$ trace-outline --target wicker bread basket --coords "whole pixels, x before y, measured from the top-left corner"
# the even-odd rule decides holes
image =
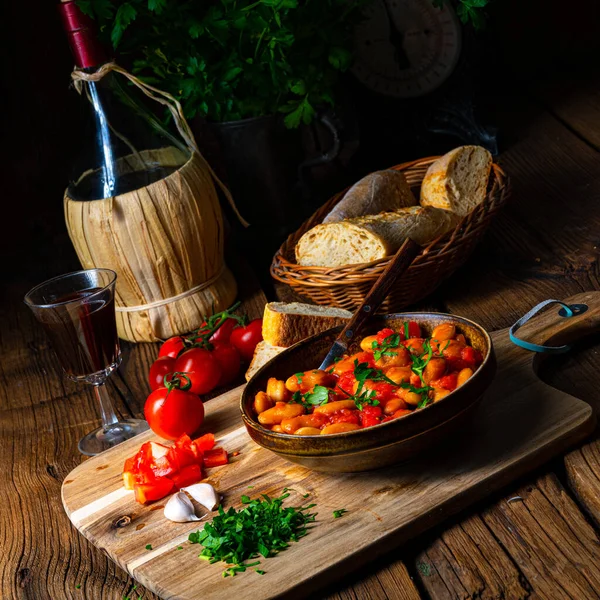
[[[425,246],[403,276],[395,284],[380,310],[384,313],[397,311],[420,300],[428,295],[465,262],[489,226],[494,215],[505,203],[509,194],[509,181],[507,176],[497,164],[493,164],[486,199],[453,230]],[[344,190],[334,196],[326,203],[294,233],[289,236],[273,258],[270,271],[274,279],[291,287],[293,291],[319,305],[327,305],[352,310],[359,306],[379,276],[389,263],[390,257],[371,262],[331,268],[323,267],[301,266],[296,263],[294,251],[297,242],[308,230],[320,223],[348,190]],[[439,157],[429,157],[398,165],[391,168],[404,173],[413,191],[417,192],[428,167]]]

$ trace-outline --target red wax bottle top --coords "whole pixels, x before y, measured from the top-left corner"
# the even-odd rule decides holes
[[[74,56],[76,64],[79,68],[84,68],[97,67],[107,62],[107,57],[101,45],[97,40],[95,24],[93,20],[82,12],[74,0],[67,0],[59,4],[59,10],[64,28],[67,34],[70,46]]]

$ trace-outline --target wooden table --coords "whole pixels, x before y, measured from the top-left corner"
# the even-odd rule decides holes
[[[600,288],[598,261],[600,236],[600,86],[574,83],[567,101],[555,88],[542,86],[526,101],[513,106],[508,99],[500,125],[511,141],[500,160],[513,179],[513,199],[469,263],[448,283],[416,308],[432,308],[465,315],[491,330],[508,326],[539,300]],[[69,598],[104,599],[156,597],[139,587],[130,595],[134,582],[73,529],[62,508],[59,488],[67,473],[84,459],[77,451],[77,440],[99,424],[92,389],[65,381],[41,331],[20,300],[32,282],[13,278],[3,287],[0,305],[0,552],[0,597],[40,600]],[[600,597],[600,444],[596,438],[465,513],[388,555],[385,560],[360,571],[322,593],[328,598],[435,598],[571,598],[575,600]],[[541,374],[549,383],[599,407],[598,344],[593,340],[568,355],[547,360]],[[155,345],[124,345],[124,364],[113,380],[117,411],[124,416],[140,416],[147,392],[146,373],[157,352]],[[246,309],[252,317],[259,315],[266,298],[251,275],[238,268]],[[66,252],[52,252],[38,271],[55,273],[77,266],[64,236],[56,244]]]

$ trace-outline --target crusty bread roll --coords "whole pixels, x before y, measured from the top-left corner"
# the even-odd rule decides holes
[[[280,353],[286,349],[285,347],[273,346],[263,340],[256,345],[252,360],[245,374],[245,378],[248,382],[254,374],[265,364]]]
[[[457,225],[460,219],[453,213],[442,210],[417,206],[389,212],[346,220],[342,222],[317,225],[302,236],[298,242],[295,249],[297,264],[307,266],[335,267],[378,260],[395,253],[408,236],[419,245],[424,245],[442,235]]]
[[[294,302],[292,303],[273,302],[267,304],[264,311],[262,329],[262,333],[264,341],[274,346],[288,347],[310,336],[345,323],[353,314],[349,311],[342,309]]]
[[[384,170],[372,173],[363,178],[353,185],[344,196],[324,219],[322,223],[332,223],[351,218],[379,213],[417,205],[417,201],[411,191],[408,183],[403,173],[392,170]]]
[[[422,184],[420,197],[422,206],[432,207],[451,211],[461,216],[466,216],[485,199],[488,180],[492,163],[492,156],[487,150],[479,146],[461,146],[449,152],[431,164],[427,171]]]

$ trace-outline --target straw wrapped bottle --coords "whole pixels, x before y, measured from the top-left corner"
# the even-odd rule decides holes
[[[153,341],[188,332],[200,325],[203,315],[222,310],[233,303],[237,292],[236,283],[223,258],[223,220],[215,186],[219,185],[231,203],[231,197],[200,153],[178,102],[170,95],[144,83],[114,63],[105,60],[91,31],[91,23],[71,0],[61,4],[61,14],[78,64],[72,75],[77,89],[89,102],[94,120],[94,134],[84,139],[94,141],[91,154],[84,154],[76,176],[65,192],[64,205],[67,228],[83,268],[104,267],[117,271],[116,309],[119,337],[131,341]],[[170,132],[146,109],[132,97],[132,91],[141,93],[170,110],[177,132]]]

